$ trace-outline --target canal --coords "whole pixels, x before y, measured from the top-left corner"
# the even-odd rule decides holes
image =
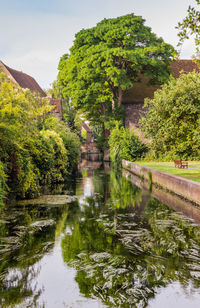
[[[135,185],[128,179],[108,168],[93,168],[92,164],[88,167],[82,169],[75,180],[55,187],[43,197],[36,200],[24,201],[9,205],[1,212],[0,221],[0,307],[45,307],[50,308],[73,307],[77,308],[114,307],[189,308],[199,307],[200,299],[200,227],[198,223],[198,218],[194,220],[153,197],[151,192]]]

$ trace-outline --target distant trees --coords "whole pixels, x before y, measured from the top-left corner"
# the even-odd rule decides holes
[[[104,122],[110,119],[116,119],[120,112],[120,107],[122,99],[122,91],[132,87],[133,83],[140,80],[140,73],[148,77],[150,83],[157,83],[161,84],[168,79],[170,72],[169,64],[175,51],[171,45],[165,43],[162,38],[157,38],[150,28],[144,25],[145,20],[141,17],[130,14],[121,17],[109,19],[105,19],[100,22],[93,28],[82,30],[76,34],[74,44],[70,51],[70,55],[65,54],[60,60],[59,67],[58,81],[62,88],[63,97],[70,97],[72,103],[88,120],[96,122]]]

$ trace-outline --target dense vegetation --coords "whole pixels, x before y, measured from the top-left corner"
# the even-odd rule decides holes
[[[74,169],[79,155],[79,138],[73,133],[50,112],[52,108],[45,98],[41,98],[28,90],[24,90],[19,87],[6,78],[2,73],[0,76],[0,203],[2,204],[3,198],[7,191],[21,197],[33,196],[39,192],[41,185],[54,183],[63,181]]]
[[[200,159],[200,131],[199,127],[200,121],[200,74],[193,72],[188,74],[183,74],[177,79],[173,78],[159,90],[156,91],[154,95],[154,99],[146,99],[145,106],[149,108],[147,116],[142,120],[142,124],[147,136],[151,138],[152,141],[150,145],[151,149],[150,153],[152,158],[157,158],[174,159],[175,157],[185,159]]]
[[[89,29],[84,29],[77,33],[75,39],[74,44],[70,51],[70,55],[66,54],[60,59],[58,79],[64,97],[70,97],[72,103],[88,120],[98,123],[108,124],[109,120],[119,119],[122,112],[121,107],[122,95],[122,91],[132,87],[133,83],[139,81],[141,73],[148,77],[150,82],[161,84],[168,79],[170,72],[169,64],[175,49],[170,45],[165,43],[162,38],[159,38],[144,24],[145,20],[141,17],[130,14],[121,17],[103,20],[94,27]]]
[[[133,14],[129,14],[117,18],[105,19],[98,23],[95,27],[88,29],[84,29],[77,33],[72,47],[69,54],[64,54],[61,59],[58,67],[59,71],[57,84],[54,84],[54,92],[58,93],[58,86],[63,97],[68,100],[73,107],[86,119],[90,121],[90,125],[94,130],[95,140],[98,144],[100,151],[112,144],[111,149],[111,156],[113,160],[121,160],[122,158],[139,159],[147,148],[133,134],[122,128],[117,132],[113,123],[117,122],[122,123],[125,115],[122,104],[122,91],[132,87],[134,83],[140,81],[141,74],[148,78],[150,84],[162,84],[168,80],[171,71],[169,65],[173,58],[175,51],[171,45],[165,43],[162,38],[158,38],[145,24],[145,20],[141,17]],[[109,131],[114,130],[110,137],[110,141],[108,142]],[[116,135],[119,133],[121,140],[119,141]]]
[[[141,158],[147,150],[147,148],[140,140],[137,136],[135,136],[133,131],[130,131],[122,126],[120,127],[118,123],[117,123],[116,127],[113,129],[109,138],[110,154],[111,159],[114,164],[118,166],[119,166],[123,158],[130,161],[133,161]]]
[[[70,129],[81,137],[80,135],[80,131],[83,120],[81,118],[79,113],[75,109],[70,100],[70,97],[66,96],[64,97],[62,93],[62,88],[58,80],[56,80],[52,83],[52,87],[46,91],[48,95],[49,94],[50,94],[52,98],[59,99],[61,99],[62,103],[62,117],[64,121]]]

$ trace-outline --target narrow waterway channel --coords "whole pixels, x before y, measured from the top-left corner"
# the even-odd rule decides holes
[[[198,308],[200,301],[200,227],[196,221],[176,211],[152,197],[151,193],[136,186],[127,179],[107,168],[93,169],[91,163],[90,168],[83,168],[76,180],[57,187],[51,191],[51,195],[37,200],[8,205],[1,213],[0,220],[0,307],[36,307],[59,308],[63,307],[74,308],[116,307],[187,308]]]

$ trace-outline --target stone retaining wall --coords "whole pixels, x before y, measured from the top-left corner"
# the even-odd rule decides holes
[[[144,107],[144,102],[137,102],[127,103],[123,102],[123,105],[125,109],[126,114],[125,119],[125,128],[131,129],[140,128],[139,121],[141,119],[141,115],[146,117],[147,109],[146,107],[144,110],[143,105]]]
[[[175,193],[176,194],[196,203],[200,205],[200,183],[199,183],[189,180],[173,175],[163,172],[147,167],[141,166],[129,161],[123,160],[122,163],[123,168],[131,172],[132,173],[144,178],[144,179],[148,180],[152,177],[152,183],[153,183],[157,184],[170,191]]]

